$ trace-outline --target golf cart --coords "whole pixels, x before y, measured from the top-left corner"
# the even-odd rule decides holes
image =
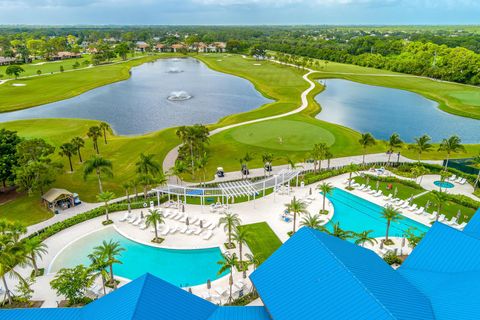
[[[223,178],[225,175],[223,167],[217,167],[217,171],[216,174],[218,178]]]

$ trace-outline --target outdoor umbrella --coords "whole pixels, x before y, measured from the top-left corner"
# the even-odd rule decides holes
[[[310,188],[309,191],[309,195],[312,195],[312,188]]]
[[[247,278],[247,274],[245,269],[243,272],[243,279],[246,279]]]
[[[383,249],[384,243],[382,240],[380,243],[380,249]]]
[[[370,179],[367,175],[366,181],[366,185],[368,185],[370,181]]]
[[[203,228],[203,220],[200,220],[200,228]]]
[[[187,216],[186,221],[186,225],[189,226],[189,222],[190,224],[189,219]]]
[[[411,205],[413,201],[413,194],[411,194],[411,196],[409,200],[409,204]]]
[[[395,198],[398,192],[398,188],[396,187],[395,186],[394,192],[394,196]]]
[[[207,288],[209,293],[210,293],[211,285],[211,281],[209,278],[207,281]]]
[[[190,293],[192,293],[192,290],[189,286],[188,291]]]
[[[144,217],[143,211],[141,211],[140,216],[142,220]]]
[[[428,209],[430,204],[430,200],[427,200],[425,207],[425,209]]]
[[[404,236],[402,239],[401,247],[404,247],[406,243],[406,239]]]
[[[128,204],[128,213],[131,213],[131,205],[129,201]]]
[[[459,209],[457,213],[457,217],[456,215],[457,221],[458,221],[461,215],[461,210]]]
[[[378,191],[379,190],[380,182],[381,181],[377,180],[376,185],[376,190]]]

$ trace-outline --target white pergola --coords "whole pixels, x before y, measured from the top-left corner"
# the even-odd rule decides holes
[[[258,181],[242,180],[221,182],[215,187],[195,187],[170,184],[153,189],[157,194],[157,201],[160,202],[160,196],[164,194],[168,195],[169,202],[172,196],[178,199],[183,198],[185,204],[188,197],[199,197],[201,205],[205,204],[206,198],[218,198],[222,204],[231,202],[233,203],[235,198],[246,196],[250,202],[251,199],[255,200],[260,195],[265,196],[266,190],[273,189],[275,193],[282,186],[286,186],[290,187],[291,181],[295,179],[295,185],[298,185],[298,180],[301,170],[296,170],[284,169],[274,175],[272,175]]]

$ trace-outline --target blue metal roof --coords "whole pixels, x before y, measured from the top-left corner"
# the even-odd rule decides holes
[[[470,220],[468,224],[465,226],[464,231],[464,232],[469,234],[480,239],[480,208],[479,208],[474,215]]]
[[[348,242],[309,228],[303,227],[252,274],[251,277],[268,311],[274,319],[313,319],[321,317],[323,319],[434,319],[433,312],[427,298],[411,284],[397,273],[373,252]]]
[[[434,310],[436,319],[480,319],[480,239],[473,236],[466,232],[462,232],[441,223],[435,223],[423,239],[398,270],[401,275],[407,279],[428,297]]]
[[[0,310],[0,319],[3,320],[81,320],[80,315],[82,309],[76,308],[44,308],[42,309],[36,308],[32,309],[6,309]]]
[[[217,308],[217,306],[209,302],[179,288],[161,279],[149,274],[146,274],[123,287],[90,304],[83,308],[82,317],[89,320],[122,320],[165,319],[207,319]]]
[[[266,309],[262,306],[242,307],[238,307],[231,306],[227,307],[218,307],[216,311],[207,319],[210,320],[253,320],[251,319],[260,320],[269,320],[271,319]]]

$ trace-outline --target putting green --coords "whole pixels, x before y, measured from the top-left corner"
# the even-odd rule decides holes
[[[335,136],[329,131],[321,127],[308,123],[297,121],[280,119],[271,121],[266,125],[261,122],[232,129],[229,133],[232,138],[237,142],[253,146],[276,150],[291,151],[307,151],[311,150],[314,144],[323,142],[330,146],[334,144],[335,140]]]

